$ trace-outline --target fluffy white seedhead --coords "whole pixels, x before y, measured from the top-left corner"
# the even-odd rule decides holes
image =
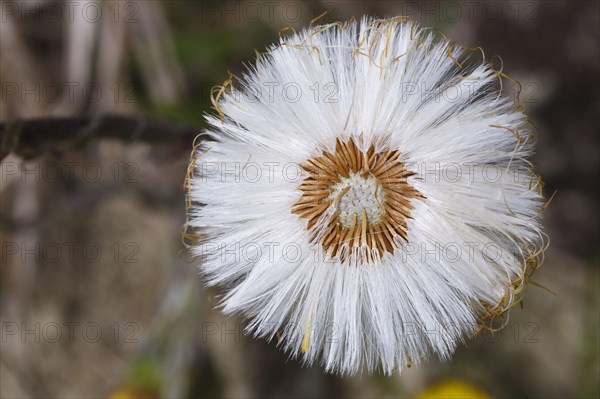
[[[388,374],[434,355],[447,360],[457,345],[497,319],[518,300],[530,272],[537,267],[543,239],[538,218],[543,204],[539,181],[526,159],[532,154],[533,140],[527,120],[513,99],[502,94],[502,75],[481,59],[481,52],[453,46],[438,34],[403,19],[374,20],[366,18],[359,22],[312,27],[284,39],[256,60],[256,64],[238,81],[228,80],[213,100],[218,116],[208,116],[207,139],[196,150],[194,174],[189,178],[189,226],[202,236],[193,250],[202,257],[200,268],[210,285],[220,285],[226,292],[221,302],[225,313],[239,312],[249,319],[247,333],[276,341],[285,351],[309,364],[319,361],[329,373],[354,374],[366,366],[369,372],[379,369]]]

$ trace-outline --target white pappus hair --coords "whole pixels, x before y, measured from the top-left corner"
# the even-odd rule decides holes
[[[188,182],[189,206],[188,227],[202,235],[192,250],[202,258],[200,268],[209,285],[219,285],[226,291],[221,303],[224,313],[240,313],[248,319],[247,333],[277,341],[284,350],[308,364],[319,361],[328,372],[353,375],[365,365],[369,372],[380,370],[387,374],[435,356],[448,360],[458,344],[477,333],[518,301],[530,273],[539,265],[545,240],[539,222],[544,203],[540,181],[529,162],[534,143],[531,125],[515,101],[502,93],[502,75],[481,57],[482,52],[455,46],[435,33],[403,18],[379,20],[364,18],[359,22],[313,26],[285,38],[262,54],[234,86],[229,78],[213,101],[218,115],[208,117],[207,140],[196,148]]]

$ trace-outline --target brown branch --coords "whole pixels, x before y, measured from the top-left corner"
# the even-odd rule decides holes
[[[139,141],[151,143],[165,143],[182,144],[191,146],[194,139],[200,132],[200,127],[178,124],[151,119],[141,116],[106,114],[90,117],[47,117],[31,119],[15,119],[10,121],[0,122],[0,161],[12,152],[26,159],[30,159],[47,152],[62,151],[76,147],[91,139],[110,138],[126,141]]]

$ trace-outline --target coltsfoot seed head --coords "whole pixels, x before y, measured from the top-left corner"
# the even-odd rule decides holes
[[[196,148],[188,182],[190,202],[187,227],[202,235],[192,250],[202,257],[200,268],[209,285],[220,285],[227,291],[221,301],[224,313],[240,313],[250,320],[246,331],[256,337],[277,338],[285,351],[309,364],[319,361],[328,372],[353,375],[365,365],[369,372],[379,369],[388,375],[435,355],[447,360],[459,344],[490,324],[520,300],[530,273],[539,266],[545,243],[540,221],[544,202],[540,179],[532,170],[530,160],[534,144],[531,125],[516,101],[502,93],[503,72],[498,72],[475,51],[452,44],[438,34],[404,18],[363,20],[312,27],[284,38],[259,57],[240,79],[230,77],[212,100],[218,115],[207,115],[206,140]]]

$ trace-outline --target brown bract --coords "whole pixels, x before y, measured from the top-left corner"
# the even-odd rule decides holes
[[[413,208],[411,198],[425,198],[406,181],[412,175],[398,159],[400,155],[399,151],[376,152],[373,144],[366,152],[360,151],[352,138],[345,142],[337,140],[334,154],[324,151],[321,156],[309,159],[300,166],[310,175],[299,185],[302,195],[298,202],[292,206],[292,212],[306,220],[311,242],[319,241],[328,257],[337,257],[344,263],[353,253],[360,257],[359,263],[372,263],[377,256],[381,258],[386,251],[392,253],[398,246],[396,239],[399,235],[405,242],[408,236],[407,221]],[[367,251],[354,251],[362,246]],[[364,206],[365,202],[371,206]]]

